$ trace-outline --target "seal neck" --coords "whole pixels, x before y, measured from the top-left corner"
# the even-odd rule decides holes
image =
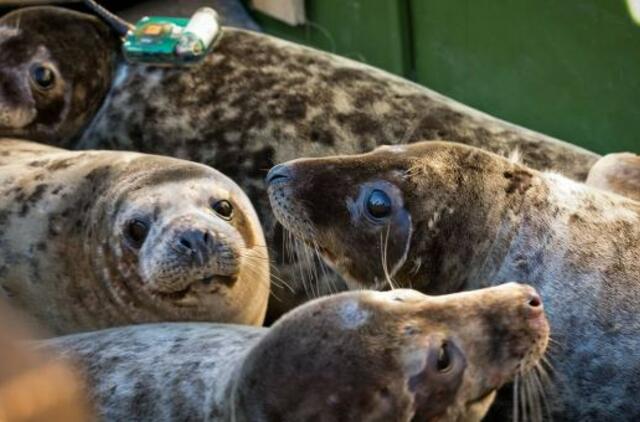
[[[460,165],[446,165],[448,173],[442,177],[428,176],[430,188],[416,188],[420,195],[415,202],[422,209],[433,209],[431,213],[411,212],[414,219],[414,231],[410,254],[398,277],[411,280],[414,288],[432,294],[443,294],[449,292],[486,287],[492,282],[496,272],[507,255],[522,219],[522,208],[526,198],[536,187],[542,183],[538,172],[489,153],[482,152],[459,158]],[[434,201],[434,192],[443,194]],[[438,166],[439,171],[446,166]]]

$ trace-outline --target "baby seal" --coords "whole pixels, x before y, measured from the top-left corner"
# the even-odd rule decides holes
[[[557,420],[628,420],[640,415],[640,403],[630,391],[640,391],[640,365],[635,357],[640,349],[640,203],[574,182],[557,174],[538,172],[493,154],[455,143],[428,142],[405,146],[383,147],[364,155],[302,159],[274,167],[268,176],[270,198],[276,216],[285,227],[321,252],[324,258],[343,275],[352,287],[383,288],[388,282],[396,286],[409,286],[429,294],[473,289],[514,279],[525,280],[539,290],[546,304],[552,331],[560,346],[554,362],[558,377],[558,393],[553,396],[553,410]]]
[[[104,23],[92,16],[54,7],[36,7],[20,9],[0,18],[0,136],[9,136],[62,145],[77,135],[94,116],[110,87],[117,58],[117,38]]]
[[[54,333],[70,333],[132,323],[191,320],[262,324],[269,292],[269,269],[264,237],[253,207],[239,187],[220,173],[203,165],[170,158],[125,152],[101,151],[73,152],[23,141],[0,138],[0,287],[9,302],[33,316]]]
[[[498,287],[431,298],[411,290],[346,292],[312,301],[290,312],[270,328],[254,328],[230,325],[198,323],[153,324],[123,327],[47,340],[42,346],[78,362],[78,368],[84,372],[99,414],[106,421],[179,421],[193,420],[266,422],[271,421],[480,421],[493,401],[496,389],[516,376],[530,376],[546,348],[549,330],[539,297],[530,286],[511,283]]]
[[[590,170],[586,183],[591,186],[608,191],[614,192],[632,199],[640,201],[640,156],[632,153],[613,153],[605,156],[598,160]]]

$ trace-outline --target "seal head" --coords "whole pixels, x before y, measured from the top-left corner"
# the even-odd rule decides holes
[[[0,177],[7,189],[1,212],[7,223],[0,237],[0,284],[11,301],[37,317],[56,334],[103,328],[130,323],[191,320],[262,324],[269,292],[269,263],[263,234],[255,211],[243,191],[227,177],[206,166],[176,159],[124,152],[93,151],[74,152],[4,139],[1,145],[9,155],[0,157]]]
[[[117,54],[118,36],[111,32],[108,26],[95,17],[56,7],[34,7],[19,9],[0,18],[0,136],[11,136],[54,144],[61,144],[79,133],[93,118],[111,85]]]
[[[403,146],[385,146],[366,154],[304,159],[296,160],[274,167],[267,176],[269,196],[274,213],[283,226],[321,253],[324,259],[340,273],[351,287],[383,288],[396,286],[411,287],[428,293],[439,294],[479,287],[490,278],[481,272],[494,237],[508,214],[517,210],[535,177],[524,167],[479,149],[453,143],[430,141]],[[480,203],[492,203],[500,200],[505,207],[481,207]]]
[[[549,327],[543,314],[541,302],[534,289],[524,285],[509,283],[498,287],[438,297],[429,297],[412,290],[399,289],[387,292],[349,292],[314,301],[287,314],[250,353],[242,367],[235,393],[235,407],[243,415],[238,420],[264,421],[341,420],[383,421],[461,420],[474,421],[482,419],[494,397],[496,389],[519,373],[525,372],[535,366],[547,346]]]

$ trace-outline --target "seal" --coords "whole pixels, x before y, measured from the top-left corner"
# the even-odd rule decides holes
[[[92,16],[56,7],[34,7],[21,9],[6,15],[0,19],[0,136],[9,136],[62,145],[67,144],[84,129],[94,116],[110,87],[117,58],[118,37],[100,20]]]
[[[413,421],[417,420],[478,421],[483,417],[494,398],[496,389],[509,379],[533,376],[547,345],[549,329],[539,297],[530,286],[512,283],[499,287],[432,298],[411,290],[346,292],[312,301],[290,312],[270,328],[255,328],[222,324],[184,323],[137,325],[62,337],[41,343],[40,347],[76,361],[83,372],[100,417],[107,421],[136,420],[170,421],[181,420],[260,421]]]
[[[73,152],[24,141],[0,139],[0,290],[10,303],[33,316],[53,333],[70,333],[133,323],[164,321],[197,321],[230,322],[260,325],[263,321],[269,293],[269,263],[263,234],[253,207],[241,189],[221,173],[203,165],[170,158],[126,152],[102,151]]]
[[[517,150],[525,164],[538,169],[552,169],[582,181],[599,156],[577,147],[494,118],[419,85],[361,63],[261,34],[225,27],[223,37],[201,65],[189,69],[157,67],[128,63],[120,59],[108,94],[88,127],[74,139],[63,139],[58,145],[81,149],[118,149],[172,156],[202,163],[217,169],[239,184],[257,208],[277,271],[293,290],[274,286],[273,300],[270,306],[270,320],[308,298],[329,291],[312,291],[304,286],[310,278],[323,280],[315,286],[332,286],[343,290],[343,283],[330,271],[324,272],[310,256],[298,256],[296,250],[285,245],[282,229],[272,215],[263,179],[268,169],[277,163],[305,156],[319,156],[365,152],[381,144],[414,142],[419,140],[443,138],[479,147],[506,156]],[[44,142],[57,144],[52,137]],[[49,33],[50,43],[56,42]]]
[[[427,142],[406,146],[382,147],[368,154],[296,160],[273,168],[268,175],[270,198],[276,215],[285,228],[315,247],[332,266],[354,287],[409,286],[429,294],[473,289],[518,279],[536,286],[545,301],[553,334],[562,349],[552,358],[558,378],[558,392],[551,397],[555,420],[603,420],[613,415],[620,420],[640,414],[640,405],[634,396],[623,392],[640,389],[640,367],[632,356],[640,346],[640,285],[640,203],[595,189],[553,173],[541,173],[488,152],[455,143]],[[602,389],[603,378],[613,388]]]
[[[256,205],[279,275],[292,286],[294,292],[274,286],[274,296],[269,310],[270,320],[311,296],[325,294],[332,290],[311,291],[302,281],[318,277],[323,281],[314,285],[342,289],[342,282],[332,273],[322,271],[309,257],[301,256],[285,246],[282,231],[271,214],[263,178],[267,170],[276,163],[301,157],[363,152],[385,143],[409,143],[424,139],[444,138],[480,147],[504,155],[519,151],[524,163],[540,169],[551,168],[582,181],[598,155],[483,114],[423,87],[360,63],[263,35],[225,27],[224,35],[213,52],[201,66],[187,71],[168,68],[156,68],[123,64],[118,69],[118,76],[101,109],[76,146],[80,148],[126,149],[178,157],[204,163],[218,169],[238,183]]]
[[[632,153],[612,153],[605,156],[598,160],[591,169],[587,178],[586,184],[594,187],[619,194],[635,200],[640,201],[640,156]]]

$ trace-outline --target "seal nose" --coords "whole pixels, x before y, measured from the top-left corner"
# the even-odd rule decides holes
[[[179,249],[194,260],[198,265],[202,265],[208,258],[211,248],[213,240],[211,235],[206,231],[194,229],[183,232],[178,238],[178,245]]]
[[[291,178],[291,171],[287,165],[283,164],[279,164],[271,168],[266,177],[267,184],[273,184],[277,182],[284,182]]]
[[[539,295],[535,290],[531,289],[526,296],[525,301],[525,305],[527,309],[527,314],[529,318],[535,318],[539,317],[543,314],[544,310],[543,304],[541,299]]]

